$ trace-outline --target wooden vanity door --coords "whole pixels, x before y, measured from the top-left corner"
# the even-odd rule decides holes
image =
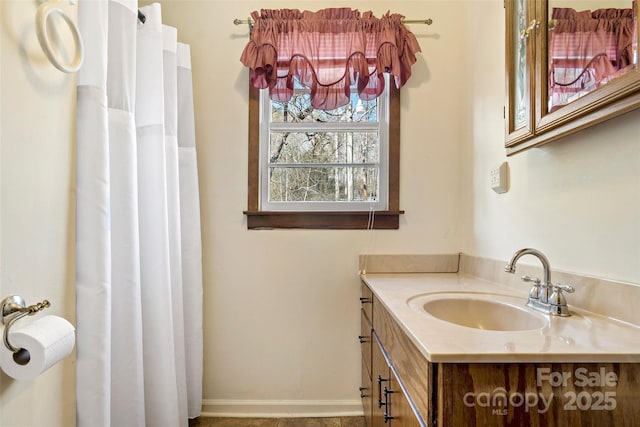
[[[393,391],[387,398],[387,409],[393,417],[390,421],[390,426],[395,427],[422,427],[415,415],[395,375],[391,371],[389,389]]]
[[[372,405],[373,407],[371,423],[366,427],[422,427],[412,409],[399,381],[390,365],[389,361],[384,350],[379,341],[375,331],[372,335],[372,384],[373,392]]]

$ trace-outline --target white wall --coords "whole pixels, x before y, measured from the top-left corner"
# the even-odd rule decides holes
[[[453,24],[464,10],[464,2],[371,1],[305,2],[295,7],[309,8],[349,6],[381,14],[390,9],[412,19],[433,18],[433,26],[412,26],[423,51],[413,69],[414,75],[402,93],[401,208],[406,211],[398,231],[267,231],[247,230],[243,212],[247,207],[247,142],[248,72],[238,60],[248,38],[248,26],[233,26],[234,18],[245,19],[253,9],[293,7],[290,2],[260,1],[168,1],[162,1],[164,21],[179,28],[179,38],[192,46],[204,246],[205,366],[204,391],[205,411],[229,400],[259,400],[274,405],[273,411],[283,410],[277,400],[305,400],[321,412],[326,405],[334,410],[360,410],[358,389],[360,368],[357,256],[363,253],[449,253],[458,251],[461,244],[458,216],[460,208],[460,142],[467,130],[459,113],[465,109],[465,57],[459,52],[466,39],[466,28]]]
[[[29,305],[47,298],[53,305],[45,312],[65,317],[73,323],[75,318],[74,279],[74,199],[72,195],[74,160],[75,81],[73,76],[61,73],[49,63],[38,44],[33,23],[37,2],[24,0],[1,0],[0,5],[0,155],[1,160],[0,251],[0,298],[14,294],[22,295]],[[0,423],[3,427],[18,426],[75,426],[75,361],[71,356],[33,381],[16,381],[0,373]],[[25,324],[33,319],[27,318],[19,321]]]
[[[472,36],[467,43],[471,66],[469,137],[461,147],[464,176],[464,242],[461,250],[469,254],[507,260],[516,249],[529,246],[542,250],[549,257],[552,268],[640,284],[640,109],[547,145],[509,157],[511,188],[509,192],[501,195],[495,194],[489,187],[489,170],[506,159],[502,145],[504,137],[503,105],[504,93],[504,50],[502,46],[504,27],[502,0],[475,2],[469,9],[468,25]],[[522,261],[535,263],[535,259]]]
[[[475,255],[506,259],[519,247],[532,246],[545,250],[556,268],[635,282],[640,281],[638,269],[638,169],[638,111],[554,144],[511,157],[511,191],[498,196],[488,188],[488,169],[505,159],[502,110],[504,95],[504,12],[501,1],[437,2],[351,2],[347,5],[380,12],[392,9],[412,18],[434,18],[433,27],[413,26],[423,50],[407,89],[403,89],[401,175],[401,207],[407,211],[399,231],[362,232],[344,231],[247,231],[241,211],[246,208],[246,149],[247,73],[237,61],[247,38],[246,27],[232,27],[232,19],[246,17],[253,9],[291,7],[281,2],[163,2],[165,20],[179,26],[182,39],[192,44],[204,223],[205,277],[205,398],[209,400],[354,399],[358,382],[357,303],[356,255],[360,253],[438,253],[462,250]]]
[[[413,19],[432,17],[434,26],[412,26],[423,49],[411,80],[402,94],[401,209],[406,209],[399,231],[247,231],[242,211],[246,206],[247,73],[238,60],[248,36],[246,27],[233,27],[233,18],[244,18],[254,9],[292,7],[289,3],[269,1],[163,1],[164,19],[180,28],[180,38],[192,44],[203,218],[205,274],[205,406],[215,409],[220,400],[341,400],[347,403],[357,399],[359,351],[354,338],[358,332],[356,259],[359,253],[439,253],[461,251],[480,256],[507,259],[518,247],[533,246],[546,252],[555,268],[640,283],[639,110],[553,144],[511,157],[511,190],[502,196],[493,193],[488,184],[488,170],[505,159],[503,114],[504,96],[504,11],[502,0],[443,2],[322,2],[322,7],[346,5],[380,13],[390,9]]]

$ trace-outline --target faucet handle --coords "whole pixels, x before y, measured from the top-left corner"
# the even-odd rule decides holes
[[[538,300],[540,297],[541,280],[538,278],[536,278],[524,275],[521,278],[522,281],[532,283],[533,285],[529,293],[529,300]]]
[[[570,285],[557,284],[553,286],[553,292],[549,298],[549,305],[550,313],[555,315],[562,316],[570,316],[571,314],[568,309],[566,300],[562,292],[572,293],[576,290]]]
[[[572,293],[576,290],[575,289],[573,286],[569,285],[559,284],[554,284],[553,287],[554,291]]]
[[[576,290],[570,285],[557,284],[553,285],[553,292],[549,298],[549,302],[551,305],[562,306],[566,306],[566,301],[563,292],[572,293]]]
[[[534,283],[534,286],[536,286],[540,285],[541,281],[539,278],[536,278],[525,275],[523,275],[522,277],[521,275],[521,280],[525,282],[529,282]]]

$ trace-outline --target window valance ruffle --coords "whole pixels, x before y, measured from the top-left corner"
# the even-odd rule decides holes
[[[294,77],[311,91],[311,100],[313,108],[329,110],[348,104],[351,85],[357,84],[357,92],[362,100],[371,100],[383,92],[385,83],[383,72],[392,75],[398,88],[405,84],[411,74],[411,67],[416,61],[416,52],[420,52],[420,47],[414,35],[402,23],[403,15],[387,13],[379,19],[370,12],[361,12],[347,8],[330,8],[314,12],[289,9],[253,11],[252,16],[254,24],[250,39],[241,56],[241,62],[250,69],[251,84],[259,89],[269,88],[271,99],[275,101],[288,101],[294,93]]]

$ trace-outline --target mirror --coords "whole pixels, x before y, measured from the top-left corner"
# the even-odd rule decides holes
[[[632,70],[638,66],[637,43],[637,22],[634,18],[633,0],[568,1],[550,0],[548,7],[547,56],[548,66],[547,111],[551,112],[593,91]]]
[[[506,16],[506,90],[505,109],[506,129],[505,146],[509,155],[546,143],[640,107],[640,73],[638,61],[638,0],[515,0],[505,2]]]

